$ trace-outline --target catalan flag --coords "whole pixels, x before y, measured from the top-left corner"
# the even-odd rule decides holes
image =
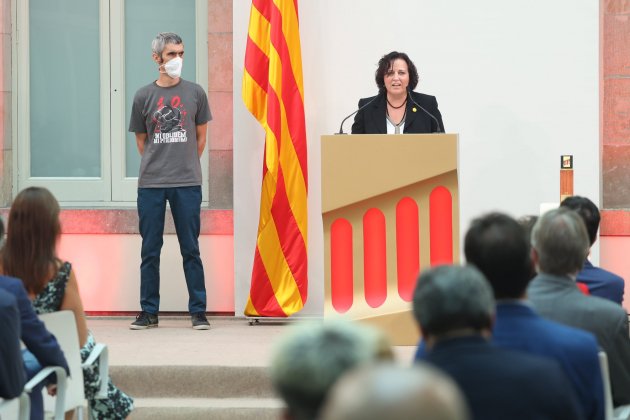
[[[253,0],[251,10],[246,50],[243,83],[243,101],[265,130],[265,145],[259,222],[250,293],[245,312],[246,316],[287,317],[302,309],[307,298],[307,192],[308,188],[307,169],[307,149],[304,110],[304,98],[297,0]]]

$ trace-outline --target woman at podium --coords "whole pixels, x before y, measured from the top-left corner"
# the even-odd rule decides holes
[[[444,132],[444,128],[436,97],[419,93],[413,91],[418,84],[419,78],[416,66],[405,53],[393,51],[381,58],[375,73],[375,80],[380,92],[377,96],[359,99],[359,110],[356,115],[352,127],[352,134],[391,134]]]

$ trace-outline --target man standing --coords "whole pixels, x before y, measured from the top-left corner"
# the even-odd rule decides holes
[[[160,269],[160,255],[163,242],[164,221],[167,200],[170,206],[183,260],[183,265],[189,296],[188,307],[194,329],[206,330],[210,327],[205,315],[206,307],[206,295],[204,273],[199,250],[201,191],[201,168],[199,159],[206,145],[207,122],[212,119],[206,94],[202,87],[180,78],[184,53],[183,40],[175,33],[159,33],[152,43],[153,59],[158,66],[159,76],[157,80],[139,89],[134,98],[130,120],[129,131],[135,133],[138,150],[142,157],[138,185],[138,199],[139,229],[142,237],[141,262],[141,312],[130,326],[131,329],[144,329],[158,326]]]
[[[577,275],[577,282],[586,285],[591,295],[608,299],[621,305],[623,301],[623,297],[625,285],[623,278],[611,272],[595,266],[586,258],[583,267]],[[568,208],[577,212],[584,222],[587,229],[591,247],[592,247],[596,240],[601,218],[599,210],[595,204],[588,198],[579,196],[571,196],[562,201],[560,206]]]
[[[630,403],[630,338],[628,334],[628,318],[622,306],[598,297],[583,295],[576,286],[576,275],[581,269],[588,253],[590,244],[585,225],[580,217],[575,211],[561,207],[544,214],[535,225],[532,234],[532,256],[539,273],[529,285],[527,295],[536,312],[542,316],[561,323],[586,330],[595,335],[601,348],[606,352],[609,362],[613,404],[618,406]]]

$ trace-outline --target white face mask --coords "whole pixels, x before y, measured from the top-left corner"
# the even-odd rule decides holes
[[[172,78],[177,78],[181,76],[182,67],[183,63],[183,59],[180,57],[175,57],[169,61],[164,64],[163,65],[166,74],[167,74]]]

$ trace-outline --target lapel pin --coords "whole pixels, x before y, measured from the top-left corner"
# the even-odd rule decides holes
[[[416,107],[413,107],[412,109],[412,113],[413,111],[414,113],[418,111],[417,110]]]

